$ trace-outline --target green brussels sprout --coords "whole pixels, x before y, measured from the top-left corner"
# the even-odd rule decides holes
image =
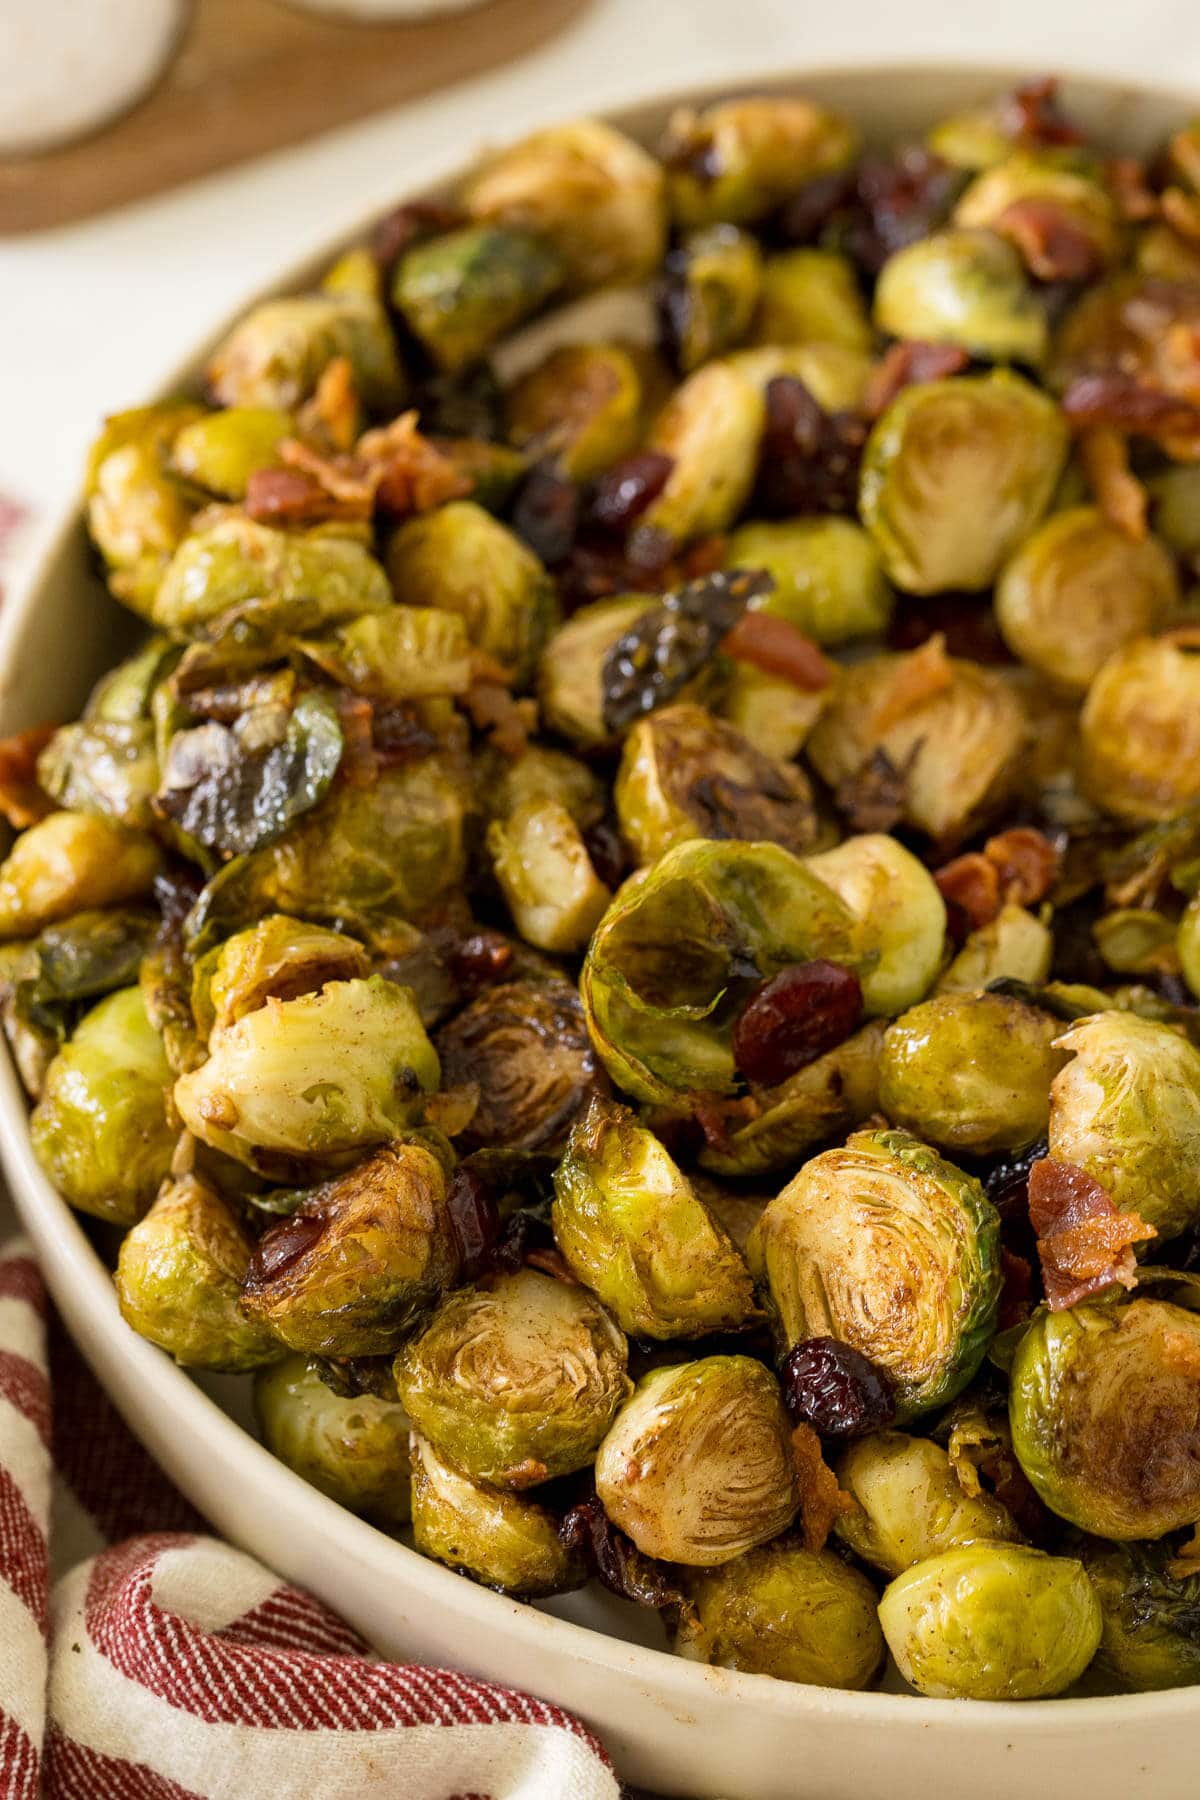
[[[946,908],[935,881],[921,862],[893,838],[882,833],[852,836],[834,848],[807,859],[806,866],[842,899],[857,919],[865,967],[860,977],[865,1012],[874,1016],[892,1016],[914,1005],[928,993],[941,966],[946,932]]]
[[[726,529],[740,512],[753,486],[766,410],[763,390],[729,362],[714,361],[697,370],[684,381],[651,426],[645,447],[672,457],[673,466],[661,493],[641,515],[638,528],[659,531],[680,542]]]
[[[150,634],[135,653],[110,669],[98,680],[88,698],[82,717],[88,722],[108,724],[131,724],[150,718],[155,690],[173,671],[181,654],[179,647],[163,634]]]
[[[930,1697],[988,1700],[1038,1699],[1061,1693],[1081,1676],[1097,1650],[1101,1632],[1100,1606],[1081,1562],[1017,1545],[977,1543],[933,1556],[896,1577],[885,1591],[878,1610],[883,1633],[902,1676],[920,1693]]]
[[[495,876],[518,933],[531,945],[551,952],[570,953],[582,950],[613,896],[596,873],[579,828],[568,809],[556,800],[533,799],[516,808],[505,820],[494,819],[487,829],[487,845]]]
[[[799,755],[831,692],[831,686],[819,691],[804,690],[790,681],[740,661],[731,663],[717,701],[720,713],[760,752],[778,761],[789,762]]]
[[[1015,654],[1057,686],[1083,694],[1108,658],[1126,644],[1166,625],[1179,606],[1179,589],[1173,561],[1161,543],[1151,536],[1135,542],[1107,521],[1096,507],[1086,506],[1055,513],[1034,532],[1002,570],[995,592],[996,617],[1005,642]]]
[[[119,1252],[115,1280],[121,1314],[132,1329],[173,1356],[180,1365],[243,1372],[278,1359],[279,1343],[256,1321],[245,1316],[239,1306],[242,1284],[254,1247],[227,1201],[192,1173],[166,1185],[146,1215],[126,1233]]]
[[[933,126],[925,135],[925,144],[935,155],[955,169],[971,173],[992,167],[1012,154],[1013,142],[1011,132],[1005,129],[996,103],[950,115]]]
[[[129,1226],[145,1213],[170,1168],[177,1133],[167,1120],[166,1100],[171,1074],[159,1038],[148,1020],[139,987],[128,987],[113,993],[87,1012],[47,1070],[40,1099],[31,1114],[30,1129],[34,1150],[46,1174],[73,1207],[111,1222]]]
[[[1037,368],[1044,360],[1048,343],[1047,317],[1028,279],[1018,250],[992,231],[961,229],[938,231],[895,252],[884,265],[875,290],[874,317],[877,328],[898,338],[958,345],[973,357],[996,362],[1017,361]]]
[[[433,605],[463,617],[471,643],[495,659],[519,685],[528,681],[557,615],[554,588],[537,558],[515,535],[472,501],[455,501],[403,523],[391,539],[386,554],[387,568],[399,600]]]
[[[717,222],[688,233],[669,258],[660,303],[667,338],[677,366],[685,374],[740,342],[748,333],[759,302],[764,261],[757,240],[734,225]]]
[[[527,1599],[563,1592],[581,1584],[586,1575],[560,1543],[557,1520],[546,1508],[530,1498],[470,1479],[442,1458],[428,1441],[416,1436],[412,1448],[411,1510],[414,1546],[424,1554],[502,1592]]]
[[[352,538],[318,531],[297,535],[265,526],[236,513],[227,513],[184,539],[164,575],[153,601],[153,618],[163,629],[179,635],[213,634],[220,619],[248,602],[275,603],[271,617],[283,631],[311,632],[391,607],[392,597],[384,571],[363,544]]]
[[[1196,431],[1186,415],[1196,393],[1196,366],[1192,336],[1200,324],[1200,294],[1193,260],[1188,274],[1173,280],[1128,270],[1087,288],[1057,330],[1049,376],[1053,387],[1064,392],[1078,377],[1115,375],[1126,386],[1147,388],[1162,400],[1184,401],[1183,418],[1160,407],[1143,416],[1142,429],[1159,438],[1168,452],[1183,461],[1194,460]]]
[[[557,1245],[577,1278],[598,1295],[628,1335],[655,1339],[688,1338],[741,1327],[755,1312],[750,1276],[740,1255],[657,1138],[625,1106],[594,1097],[586,1113],[577,1119],[554,1179],[553,1227]]]
[[[566,268],[550,243],[525,231],[480,223],[416,242],[398,258],[391,280],[390,301],[441,369],[454,373],[479,360],[498,339],[537,311],[562,284]]]
[[[1118,907],[1098,918],[1092,927],[1092,936],[1097,950],[1108,969],[1116,973],[1150,976],[1177,969],[1176,949],[1177,921],[1167,914],[1147,907]]]
[[[234,406],[205,415],[184,426],[173,441],[170,458],[172,468],[180,475],[225,500],[244,500],[252,473],[260,469],[281,467],[278,451],[283,440],[296,434],[292,415],[277,408],[262,406]]]
[[[59,727],[38,758],[38,782],[64,809],[106,817],[134,829],[147,830],[156,823],[152,802],[160,780],[154,726],[147,718],[125,723],[84,720]]]
[[[1022,219],[1026,207],[1036,207],[1040,219],[1049,218],[1051,232],[1069,233],[1075,254],[1086,253],[1093,275],[1118,261],[1124,245],[1114,197],[1095,175],[1045,152],[1011,154],[977,175],[958,199],[953,216],[957,226],[998,233],[1015,241],[1034,275],[1051,280],[1056,272],[1055,260],[1042,256],[1039,231],[1022,232]]]
[[[371,612],[334,629],[324,638],[302,642],[303,653],[335,682],[371,699],[389,704],[465,694],[471,681],[470,643],[464,618],[433,606],[396,605],[383,612]]]
[[[552,802],[564,808],[577,825],[586,828],[597,823],[606,812],[607,788],[593,769],[577,757],[546,745],[531,742],[516,756],[490,749],[478,760],[478,775],[488,817],[503,820],[531,802]]]
[[[946,1451],[932,1441],[893,1431],[879,1431],[850,1444],[835,1468],[839,1484],[857,1503],[857,1509],[840,1514],[833,1529],[855,1554],[890,1577],[898,1575],[914,1564],[978,1540],[1019,1541],[1021,1534],[1006,1506],[986,1492],[966,1492]]]
[[[188,530],[195,502],[184,484],[172,474],[169,459],[171,447],[181,430],[204,413],[202,408],[190,402],[172,401],[111,416],[89,453],[85,482],[88,530],[108,565],[111,590],[132,609],[146,615],[163,572]]]
[[[864,1123],[878,1108],[878,1069],[885,1022],[874,1020],[816,1060],[806,1065],[773,1089],[756,1090],[754,1097],[762,1109],[758,1116],[729,1130],[723,1142],[705,1144],[698,1158],[703,1168],[730,1176],[750,1175],[793,1166],[807,1151]]]
[[[206,1063],[175,1081],[175,1106],[188,1129],[204,1142],[253,1167],[271,1164],[270,1152],[317,1159],[384,1142],[415,1120],[424,1094],[438,1086],[439,1065],[409,991],[377,976],[368,979],[330,981],[319,991],[288,1000],[274,1000],[212,1034]]]
[[[440,1158],[421,1142],[400,1140],[382,1146],[346,1171],[305,1194],[298,1211],[267,1235],[243,1285],[242,1304],[247,1317],[276,1341],[312,1355],[347,1357],[392,1354],[459,1272],[459,1253],[447,1202],[447,1176]]]
[[[1068,431],[1052,399],[1017,375],[1002,371],[917,384],[903,390],[874,425],[864,455],[860,491],[860,515],[878,545],[888,577],[906,591],[924,594],[960,588],[975,591],[991,586],[1006,558],[1031,531],[1046,510],[1066,460]]]
[[[149,836],[102,817],[73,811],[53,812],[20,834],[0,868],[0,940],[31,937],[49,925],[82,911],[116,905],[148,897],[161,864],[161,851]]]
[[[762,605],[764,611],[782,616],[821,645],[836,646],[857,638],[878,636],[887,629],[894,598],[882,571],[880,555],[868,533],[853,520],[829,517],[747,522],[729,536],[725,558],[726,568],[764,569],[774,578],[775,588]]]
[[[343,291],[285,297],[262,302],[245,315],[214,353],[206,369],[206,389],[220,406],[292,412],[312,395],[323,372],[335,358],[344,357],[350,362],[357,393],[369,411],[391,417],[404,398],[405,380],[384,306],[374,295]]]
[[[697,1093],[730,1093],[736,1081],[731,1039],[734,1019],[753,979],[770,976],[789,964],[821,958],[857,966],[853,918],[840,899],[796,858],[775,844],[690,840],[676,845],[620,890],[593,936],[581,978],[581,993],[593,1043],[614,1081],[637,1099],[664,1103]]]
[[[350,1510],[390,1529],[406,1524],[410,1516],[410,1421],[399,1403],[368,1394],[344,1397],[333,1392],[305,1357],[294,1353],[257,1374],[254,1386],[255,1408],[264,1441],[272,1454],[317,1489]]]
[[[671,117],[662,154],[666,166],[668,198],[673,219],[686,227],[724,221],[745,224],[764,217],[814,178],[847,167],[858,151],[858,136],[851,123],[803,98],[751,96],[712,104],[699,112],[683,107]]]
[[[1083,786],[1098,807],[1124,823],[1136,825],[1177,818],[1200,800],[1200,656],[1186,634],[1179,637],[1141,637],[1115,651],[1093,678],[1080,719]]]
[[[853,351],[869,353],[875,341],[851,260],[839,252],[825,249],[801,248],[768,256],[762,268],[761,297],[755,327],[756,341],[768,345],[835,343]]]
[[[1051,1083],[1068,1059],[1057,1043],[1062,1021],[1007,995],[942,993],[904,1012],[885,1033],[880,1066],[880,1106],[890,1120],[949,1151],[980,1155],[1023,1149],[1045,1135],[1049,1118]]]
[[[877,1616],[875,1591],[866,1577],[828,1550],[812,1551],[786,1541],[753,1549],[723,1565],[688,1577],[687,1592],[692,1608],[681,1617],[673,1649],[685,1659],[811,1685],[856,1690],[869,1686],[883,1660],[884,1644]]]
[[[1052,932],[1044,922],[1026,909],[1010,902],[1005,904],[993,920],[971,932],[962,947],[935,984],[937,993],[976,993],[992,982],[1007,978],[1039,987],[1049,976],[1054,948]]]
[[[919,667],[911,658],[883,653],[846,668],[810,735],[806,751],[818,773],[834,791],[853,798],[860,784],[881,767],[895,779],[897,808],[903,821],[943,844],[964,837],[1008,799],[1017,783],[1031,728],[1020,696],[1000,671],[949,658],[932,669]],[[911,656],[927,657],[925,646]]]
[[[1106,1010],[1077,1021],[1056,1040],[1061,1051],[1074,1053],[1055,1079],[1050,1092],[1048,1139],[1050,1155],[1083,1168],[1111,1194],[1117,1211],[1135,1211],[1164,1238],[1175,1236],[1200,1220],[1200,1050],[1168,1025],[1119,1010]]]
[[[1177,556],[1193,560],[1200,556],[1200,467],[1195,464],[1175,465],[1151,477],[1146,484],[1153,502],[1155,531],[1159,539]]]
[[[222,1030],[264,1005],[269,998],[287,1000],[318,991],[326,982],[364,977],[369,973],[369,960],[361,944],[343,934],[277,913],[231,937],[197,962],[192,985],[192,1012],[206,1040],[214,1028]]]
[[[844,344],[823,341],[791,346],[763,345],[735,352],[724,359],[727,365],[748,378],[764,392],[770,381],[780,376],[791,376],[800,380],[824,411],[831,412],[861,410],[874,366],[873,359],[863,351],[852,349]]]
[[[896,1386],[897,1422],[901,1424],[954,1398],[972,1378],[993,1335],[1001,1283],[998,1218],[978,1182],[903,1131],[855,1132],[843,1147],[827,1150],[806,1164],[765,1211],[747,1244],[751,1272],[767,1286],[781,1341],[789,1346],[813,1336],[832,1336],[862,1351],[889,1374]]]
[[[577,290],[644,279],[658,266],[664,252],[666,228],[663,173],[658,163],[633,140],[602,121],[586,119],[541,130],[487,158],[465,186],[462,201],[473,218],[538,233],[552,245],[565,266],[571,286]]]
[[[776,843],[795,854],[810,849],[819,835],[811,786],[801,771],[788,763],[766,756],[729,724],[697,705],[677,704],[658,709],[634,725],[626,737],[614,795],[620,831],[640,864],[651,863],[672,846],[691,839],[727,838]]]
[[[791,1457],[789,1424],[776,1378],[763,1364],[747,1356],[720,1355],[651,1370],[621,1408],[596,1455],[595,1486],[607,1516],[647,1555],[691,1566],[708,1567],[724,1563],[786,1531],[795,1516],[799,1498]]]
[[[538,672],[538,696],[541,715],[547,727],[581,749],[599,748],[611,738],[604,724],[602,674],[605,658],[616,643],[644,614],[658,603],[654,595],[635,594],[597,601],[583,606],[551,636],[541,656]]]
[[[1151,1539],[1200,1521],[1200,1410],[1197,1400],[1200,1365],[1200,1316],[1168,1301],[1136,1297],[1123,1303],[1087,1302],[1059,1312],[1039,1312],[1017,1345],[1010,1375],[1010,1417],[1013,1446],[1022,1467],[1043,1502],[1061,1517],[1093,1534],[1114,1540]]]
[[[1083,1551],[1083,1562],[1100,1603],[1103,1620],[1101,1642],[1093,1668],[1109,1684],[1125,1692],[1157,1691],[1200,1683],[1200,1572],[1182,1574],[1163,1544],[1113,1544],[1092,1542]]]
[[[1200,999],[1200,896],[1192,896],[1177,926],[1176,949],[1182,973],[1193,995]]]
[[[510,388],[506,396],[510,439],[534,456],[555,458],[573,481],[588,481],[635,446],[641,426],[642,382],[637,364],[628,351],[615,344],[571,344],[558,347]]]
[[[629,1391],[626,1342],[604,1309],[583,1289],[527,1268],[515,1274],[497,1276],[447,1295],[424,1331],[402,1349],[395,1364],[396,1387],[417,1431],[469,1477],[509,1489],[521,1489],[587,1466]]]

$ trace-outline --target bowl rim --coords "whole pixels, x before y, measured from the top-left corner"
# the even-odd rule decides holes
[[[1067,1723],[1089,1733],[1102,1725],[1153,1728],[1200,1710],[1200,1690],[1185,1687],[1157,1692],[998,1702],[826,1688],[702,1664],[545,1612],[474,1583],[355,1516],[283,1464],[164,1353],[124,1325],[111,1277],[75,1215],[36,1161],[28,1128],[29,1105],[5,1046],[0,1057],[0,1160],[16,1210],[36,1250],[44,1279],[91,1365],[90,1342],[104,1340],[177,1433],[189,1432],[209,1443],[231,1481],[245,1480],[268,1497],[275,1491],[289,1517],[309,1512],[313,1534],[336,1535],[351,1555],[407,1589],[418,1600],[476,1614],[479,1626],[537,1651],[551,1644],[559,1654],[635,1681],[673,1705],[692,1709],[703,1702],[706,1688],[794,1722],[820,1714],[846,1723],[973,1733],[983,1730],[992,1738],[1057,1736]],[[806,83],[933,77],[971,81],[998,92],[1038,72],[1025,62],[900,56],[792,64],[786,68],[685,82],[676,87],[617,85],[595,97],[588,114],[633,130],[640,115],[752,92],[796,91]],[[151,387],[150,404],[192,382],[204,358],[248,308],[265,298],[291,292],[379,219],[386,206],[353,211],[335,232],[325,232],[269,280],[255,285]],[[84,523],[78,491],[35,532],[26,565],[0,610],[0,706],[5,702],[22,643],[45,585]],[[1059,72],[1065,86],[1077,83],[1117,98],[1150,99],[1189,115],[1198,106],[1195,86],[1154,76],[1121,78],[1103,66],[1074,60]],[[408,162],[393,205],[453,186],[474,166],[476,157],[455,160],[435,151]],[[580,116],[554,108],[525,120],[523,133]]]

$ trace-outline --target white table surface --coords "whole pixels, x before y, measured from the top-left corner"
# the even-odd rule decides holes
[[[849,0],[595,0],[573,25],[543,48],[501,71],[132,208],[54,232],[0,241],[0,493],[28,503],[36,523],[18,541],[17,565],[29,566],[41,532],[77,484],[83,455],[102,415],[141,400],[193,342],[256,285],[416,179],[469,156],[476,147],[543,123],[705,79],[734,82],[778,67],[901,59],[1027,63],[1032,69],[1079,68],[1135,79],[1154,76],[1200,87],[1200,6],[1193,0]]]

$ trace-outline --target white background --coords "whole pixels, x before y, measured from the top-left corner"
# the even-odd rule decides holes
[[[548,46],[504,70],[155,200],[70,229],[0,241],[0,492],[30,504],[41,530],[78,484],[82,455],[103,414],[141,400],[207,328],[287,263],[432,170],[467,158],[483,142],[516,135],[532,125],[707,78],[735,81],[764,71],[803,64],[931,60],[1026,63],[1032,71],[1070,68],[1195,84],[1200,112],[1200,0],[835,0],[594,0],[590,9]],[[20,542],[22,564],[36,551],[36,528]]]

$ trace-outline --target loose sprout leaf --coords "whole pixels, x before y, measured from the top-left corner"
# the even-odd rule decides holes
[[[640,618],[608,651],[602,670],[603,722],[606,730],[616,733],[675,697],[705,665],[753,599],[764,597],[773,590],[774,580],[764,572],[735,570],[712,574],[668,594]]]

